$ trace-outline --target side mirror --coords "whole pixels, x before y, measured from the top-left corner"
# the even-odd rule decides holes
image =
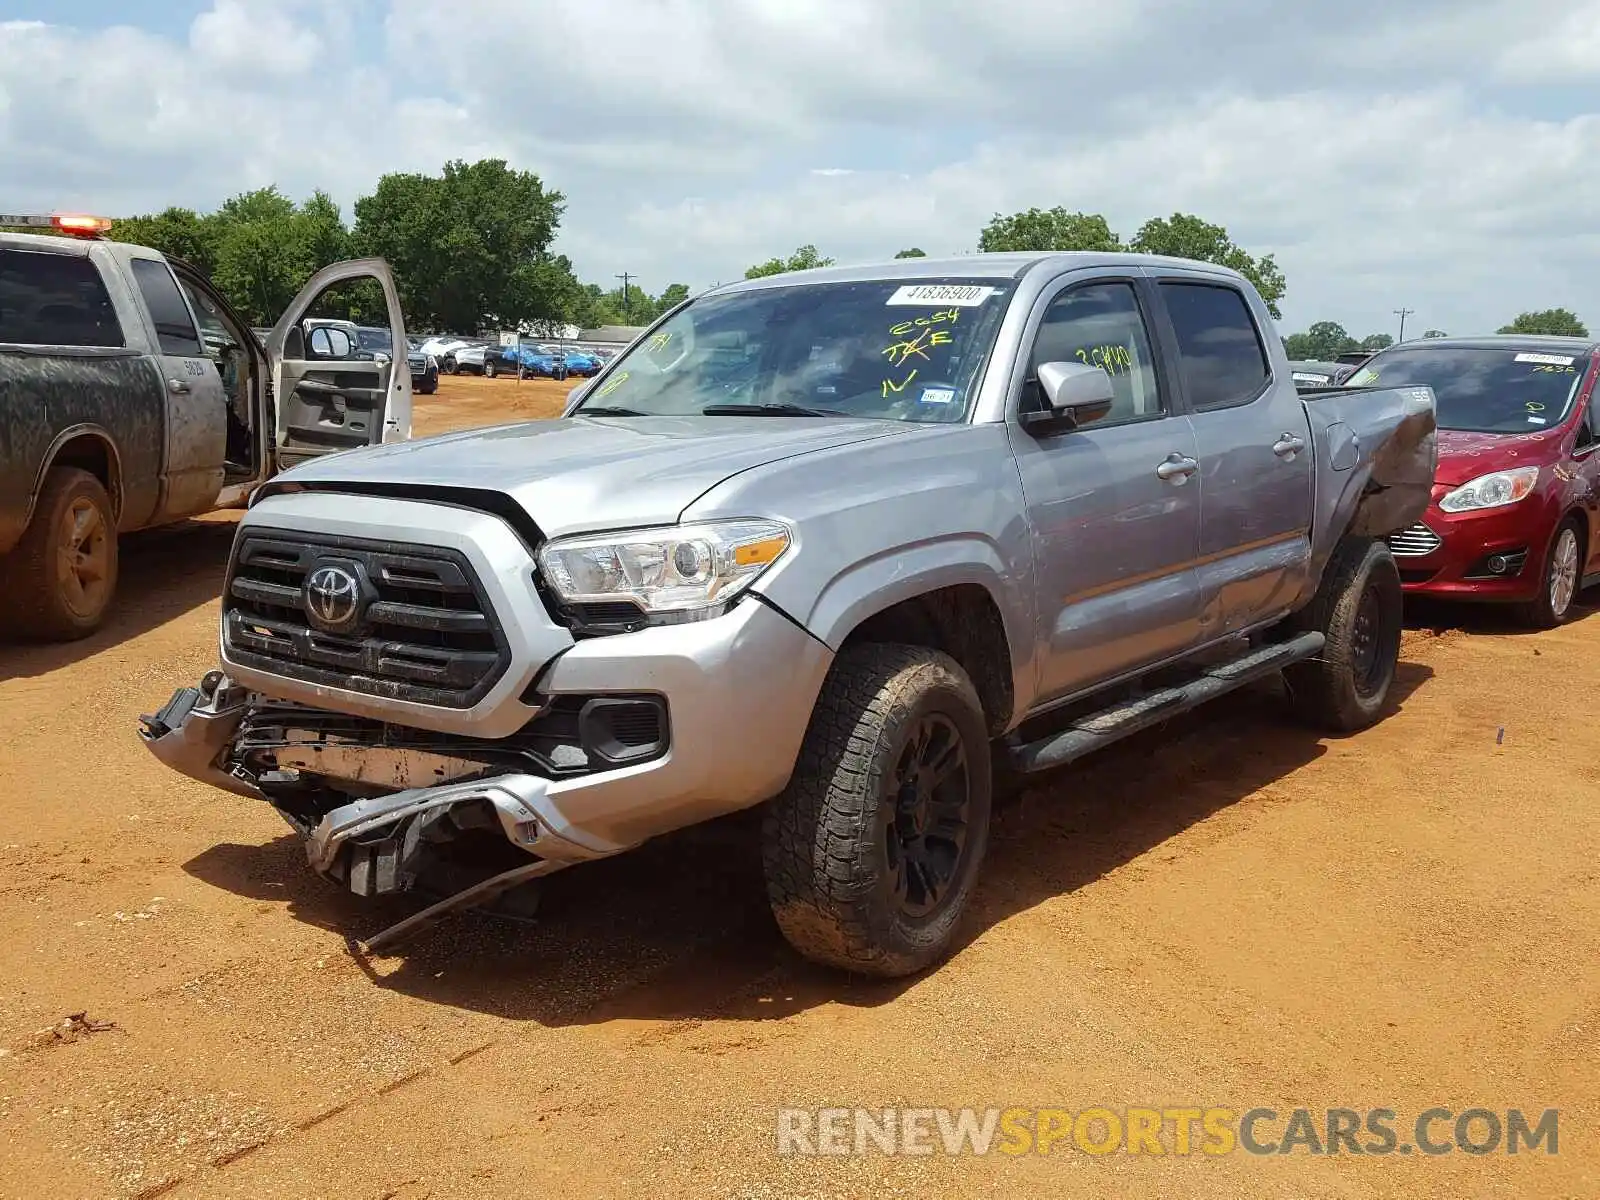
[[[1110,376],[1099,368],[1079,363],[1049,362],[1040,365],[1037,372],[1039,386],[1050,406],[1048,410],[1021,413],[1019,420],[1030,431],[1042,433],[1070,431],[1105,417],[1114,405],[1115,395]]]
[[[562,414],[564,416],[570,415],[583,398],[592,385],[592,378],[579,384],[569,391],[566,404]]]

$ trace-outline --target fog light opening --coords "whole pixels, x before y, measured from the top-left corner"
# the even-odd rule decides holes
[[[1488,558],[1486,564],[1487,568],[1492,574],[1501,575],[1505,574],[1509,566],[1508,559],[1503,555],[1493,555]]]

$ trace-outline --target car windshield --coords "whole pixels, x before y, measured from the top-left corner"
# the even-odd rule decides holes
[[[390,331],[377,328],[359,328],[358,335],[360,348],[364,350],[386,352],[390,349],[392,342],[392,336]]]
[[[1588,356],[1547,351],[1483,348],[1394,349],[1374,357],[1345,382],[1345,386],[1392,386],[1425,385],[1434,390],[1438,427],[1447,430],[1495,433],[1526,433],[1558,424],[1566,415],[1588,364]]]
[[[612,363],[602,381],[577,407],[619,411],[628,415],[688,415],[733,407],[752,413],[822,414],[922,422],[957,422],[965,420],[981,368],[992,345],[1012,287],[1010,279],[892,280],[787,285],[705,297],[686,306]]]

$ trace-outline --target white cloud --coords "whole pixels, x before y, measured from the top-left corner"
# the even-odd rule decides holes
[[[1600,329],[1600,235],[1592,231],[1592,197],[1600,194],[1600,94],[1578,88],[1600,70],[1600,0],[1417,0],[1400,11],[1386,0],[1225,0],[1200,8],[1173,0],[1105,4],[1094,0],[651,0],[218,0],[178,39],[130,28],[72,32],[35,22],[0,24],[0,146],[9,204],[139,212],[175,203],[207,208],[240,189],[276,182],[298,197],[324,186],[347,206],[387,170],[435,170],[447,158],[503,155],[569,195],[561,245],[593,279],[628,270],[654,291],[677,279],[699,287],[806,242],[841,260],[882,257],[914,244],[931,252],[969,250],[991,214],[1036,205],[1101,211],[1126,235],[1147,217],[1188,210],[1223,224],[1249,250],[1274,253],[1288,275],[1287,326],[1330,316],[1361,332],[1392,327],[1394,307],[1417,309],[1414,321],[1459,332],[1495,326],[1522,308],[1568,305]]]

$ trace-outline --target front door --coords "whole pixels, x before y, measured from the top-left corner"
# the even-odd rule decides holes
[[[224,484],[227,445],[226,394],[217,367],[206,351],[192,314],[170,266],[162,257],[133,255],[128,259],[131,276],[144,308],[166,398],[166,421],[163,469],[163,493],[156,520],[174,520],[210,511],[216,504]]]
[[[1265,309],[1256,314],[1240,289],[1220,281],[1157,275],[1157,288],[1198,448],[1201,515],[1198,573],[1202,608],[1202,639],[1206,641],[1267,622],[1286,613],[1301,592],[1309,569],[1315,462],[1305,404],[1289,377],[1274,378],[1263,339],[1274,335]]]
[[[1108,416],[1072,431],[1037,436],[1011,418],[1009,428],[1033,532],[1042,655],[1039,698],[1046,703],[1184,652],[1196,642],[1200,606],[1195,572],[1200,508],[1195,439],[1186,417],[1176,411],[1153,353],[1148,321],[1132,279],[1071,283],[1045,300],[1017,410],[1046,403],[1036,380],[1039,366],[1048,362],[1086,363],[1103,368],[1112,379],[1116,400]]]
[[[197,322],[204,349],[219,373],[225,396],[224,415],[226,426],[226,486],[218,502],[224,506],[246,499],[254,484],[264,478],[271,440],[266,414],[267,361],[265,351],[244,320],[235,313],[197,269],[173,259],[172,266]]]
[[[394,348],[406,345],[401,307],[391,271],[381,259],[368,259],[332,264],[312,277],[271,332],[267,346],[274,378],[274,442],[279,468],[287,468],[312,457],[358,447],[408,439],[411,433],[412,379],[403,354],[367,359],[345,357],[354,351],[349,335],[336,326],[305,327],[304,322],[332,288],[372,280],[382,295]]]

